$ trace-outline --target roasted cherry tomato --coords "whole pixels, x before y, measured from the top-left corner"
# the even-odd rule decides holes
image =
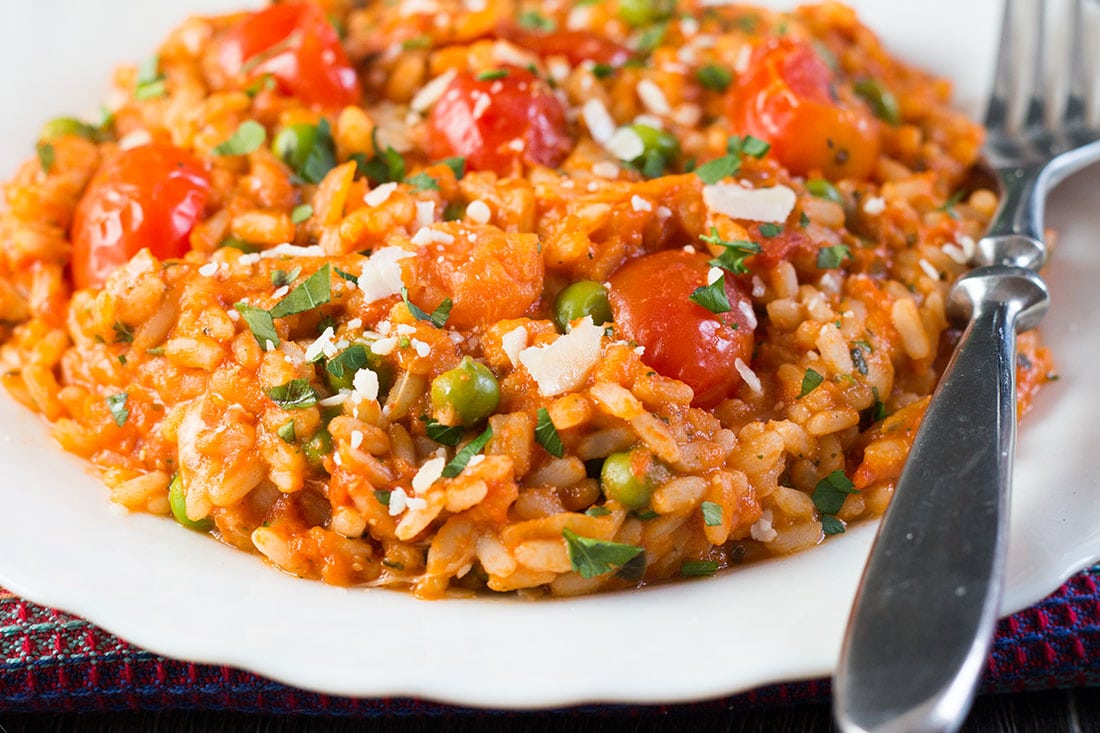
[[[499,34],[520,46],[544,57],[557,56],[565,57],[571,65],[576,66],[586,61],[618,67],[630,60],[633,54],[629,49],[605,37],[589,31],[579,30],[565,30],[545,32],[535,32],[514,24],[509,24],[499,28]]]
[[[190,153],[169,144],[153,143],[124,151],[103,163],[88,186],[75,211],[72,227],[73,254],[72,267],[74,282],[78,288],[96,287],[102,284],[110,273],[143,248],[148,248],[160,259],[181,257],[189,248],[189,235],[194,226],[203,216],[210,186],[206,171],[201,161]]]
[[[734,361],[740,357],[747,365],[751,359],[754,341],[751,302],[738,283],[728,272],[725,277],[725,291],[731,307],[727,312],[716,314],[688,299],[696,289],[705,285],[709,268],[707,255],[677,249],[658,252],[628,262],[610,277],[610,301],[618,334],[645,347],[643,361],[663,375],[683,381],[694,389],[694,406],[711,407],[732,394],[742,381]]]
[[[865,178],[874,166],[879,148],[878,124],[868,109],[858,100],[846,105],[834,99],[831,92],[832,72],[812,47],[806,43],[786,38],[774,38],[760,45],[753,54],[749,67],[730,91],[730,116],[733,127],[739,132],[761,138],[772,144],[772,154],[795,174],[803,175],[818,170],[828,179]]]
[[[225,73],[243,85],[269,74],[285,93],[295,96],[308,104],[326,108],[335,108],[356,103],[361,96],[356,74],[341,45],[337,34],[317,4],[289,2],[274,5],[252,14],[229,29],[222,38],[218,50],[218,60]]]
[[[457,156],[465,157],[469,169],[494,171],[501,175],[517,174],[522,162],[553,167],[560,164],[574,146],[569,134],[564,107],[557,97],[530,71],[515,66],[481,73],[462,72],[455,77],[432,109],[430,120],[429,153],[435,159]]]

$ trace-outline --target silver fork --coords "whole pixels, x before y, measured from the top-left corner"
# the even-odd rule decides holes
[[[989,651],[1003,591],[1010,487],[1016,432],[1016,333],[1035,327],[1047,310],[1050,295],[1037,273],[1048,257],[1042,229],[1046,193],[1071,173],[1100,159],[1100,128],[1088,122],[1093,72],[1100,64],[1100,49],[1091,48],[1086,30],[1088,13],[1100,13],[1099,0],[1075,0],[1069,49],[1045,49],[1044,22],[1052,4],[1037,0],[1007,0],[993,90],[985,121],[990,133],[983,153],[1002,185],[1002,203],[987,235],[978,243],[975,269],[958,280],[948,297],[948,314],[966,330],[934,394],[873,547],[853,607],[834,682],[834,714],[843,731],[956,731],[966,717]],[[1060,50],[1070,70],[1066,91],[1046,79]]]

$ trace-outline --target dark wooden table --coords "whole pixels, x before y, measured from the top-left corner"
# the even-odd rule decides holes
[[[71,731],[93,731],[99,733],[223,733],[241,731],[248,733],[349,733],[353,731],[369,731],[411,733],[440,730],[458,733],[481,733],[506,730],[594,732],[674,730],[733,733],[827,733],[834,729],[827,705],[802,705],[781,709],[696,713],[639,715],[625,712],[606,715],[559,713],[497,713],[482,717],[468,715],[455,718],[412,717],[356,720],[334,718],[248,715],[185,711],[74,715],[6,715],[0,711],[0,733],[59,733]],[[1071,690],[979,696],[962,733],[1100,733],[1100,689]]]

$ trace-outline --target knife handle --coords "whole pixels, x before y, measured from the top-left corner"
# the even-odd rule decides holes
[[[855,600],[834,682],[834,713],[843,731],[909,732],[956,730],[966,716],[989,650],[1002,594],[1007,535],[1009,495],[1016,426],[1016,332],[1037,324],[1050,298],[1042,280],[1027,268],[995,266],[976,269],[959,280],[950,296],[955,310],[964,312],[969,323],[930,403],[877,536]]]

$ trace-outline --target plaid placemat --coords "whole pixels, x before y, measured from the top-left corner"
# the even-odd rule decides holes
[[[449,715],[483,711],[402,698],[364,699],[338,697],[299,690],[229,666],[202,665],[166,658],[144,651],[85,621],[62,612],[31,603],[0,589],[0,712],[69,712],[184,709],[347,716]],[[1077,574],[1047,599],[1001,622],[983,682],[984,692],[1017,691],[1100,685],[1100,564]],[[826,701],[830,691],[828,681],[821,680],[770,686],[728,698],[688,705],[641,708],[634,706],[588,706],[579,709],[600,714],[649,714],[655,711],[706,711]]]

